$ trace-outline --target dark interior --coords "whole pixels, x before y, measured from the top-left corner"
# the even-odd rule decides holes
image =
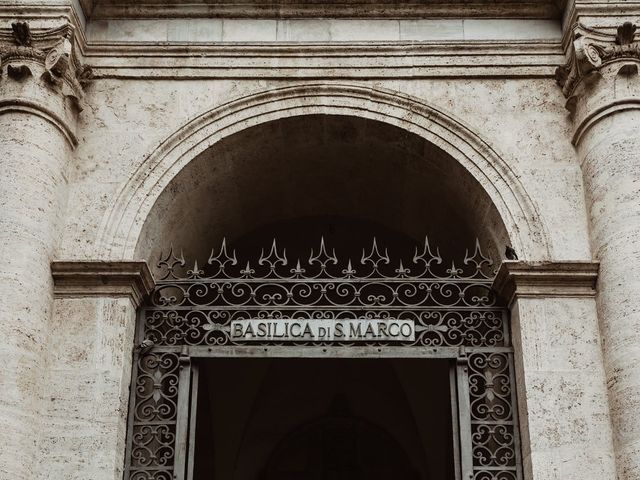
[[[394,359],[225,358],[203,360],[199,363],[198,404],[194,457],[194,480],[410,480],[454,480],[454,454],[450,391],[450,363],[444,360]]]

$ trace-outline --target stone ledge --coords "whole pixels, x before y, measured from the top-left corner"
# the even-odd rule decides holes
[[[493,283],[493,290],[510,305],[517,298],[575,297],[591,297],[595,295],[599,263],[591,261],[537,262],[511,261],[504,260]]]
[[[156,285],[146,262],[141,261],[106,262],[102,261],[55,261],[50,265],[54,282],[54,295],[59,297],[82,296],[128,296],[137,307]]]
[[[560,18],[563,7],[556,2],[548,0],[436,0],[424,1],[402,0],[378,0],[363,2],[359,0],[322,0],[313,2],[274,0],[267,2],[253,0],[249,1],[227,0],[207,1],[183,0],[80,0],[85,12],[90,12],[91,19],[137,18],[145,19],[173,17],[178,18],[370,18],[390,17],[401,18],[427,18],[460,16],[467,18],[523,17],[528,18]]]
[[[184,45],[124,44],[91,44],[87,47],[86,58],[91,65],[94,79],[113,78],[195,79],[248,78],[265,78],[316,79],[320,77],[344,79],[346,70],[351,78],[368,79],[372,77],[415,78],[437,78],[457,76],[468,78],[503,76],[514,77],[552,77],[558,64],[564,62],[564,56],[558,41],[480,41],[414,42],[363,42],[319,43],[265,42],[261,44],[222,43],[218,44],[191,44],[186,53]]]

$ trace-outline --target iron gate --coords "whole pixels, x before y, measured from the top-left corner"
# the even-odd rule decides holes
[[[159,263],[160,278],[147,304],[141,309],[137,329],[128,426],[125,480],[191,480],[195,418],[192,378],[198,373],[191,359],[216,356],[286,356],[292,347],[305,349],[311,357],[330,353],[348,356],[353,352],[374,357],[412,356],[422,358],[449,358],[452,363],[452,379],[456,473],[457,480],[522,480],[513,362],[507,311],[490,289],[495,273],[491,260],[482,253],[478,244],[457,263],[444,262],[437,248],[435,254],[427,241],[408,258],[393,258],[374,241],[357,262],[341,259],[322,241],[306,260],[290,263],[285,251],[278,248],[276,241],[256,259],[240,261],[223,240],[220,250],[213,252],[204,266],[189,264],[172,250]],[[290,318],[334,322],[357,319],[410,321],[416,327],[410,340],[305,340],[290,342],[235,339],[230,329],[234,322],[257,319],[274,320]]]

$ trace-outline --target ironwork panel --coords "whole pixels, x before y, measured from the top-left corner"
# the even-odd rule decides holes
[[[173,480],[175,452],[178,391],[180,362],[178,354],[167,352],[157,353],[148,351],[144,356],[136,355],[136,362],[134,370],[134,380],[131,393],[133,401],[129,416],[128,461],[126,472],[126,478],[133,480]]]
[[[484,256],[477,242],[473,254],[466,253],[459,263],[445,263],[437,250],[433,253],[428,241],[409,258],[392,261],[387,251],[381,252],[375,239],[369,252],[363,250],[359,264],[354,266],[351,260],[340,261],[333,249],[329,255],[325,242],[321,240],[317,252],[312,251],[305,263],[298,260],[291,266],[284,250],[280,252],[274,240],[267,255],[263,250],[257,261],[238,261],[235,251],[229,254],[225,241],[217,254],[213,251],[204,269],[196,262],[188,267],[183,255],[177,256],[171,251],[160,263],[162,277],[142,315],[145,338],[157,345],[219,345],[238,344],[230,335],[231,322],[251,319],[274,320],[287,318],[336,321],[353,319],[386,320],[392,319],[412,321],[415,325],[415,339],[398,343],[423,346],[506,346],[507,342],[503,311],[491,289],[494,272],[491,260]],[[298,345],[311,345],[323,342],[299,342]],[[386,341],[370,344],[390,344]]]
[[[394,356],[417,356],[421,358],[452,358],[452,406],[454,414],[456,477],[466,480],[522,480],[510,337],[507,311],[490,289],[495,273],[491,260],[482,253],[478,244],[456,262],[445,262],[436,248],[435,254],[427,241],[409,257],[394,259],[374,241],[370,249],[364,250],[358,263],[339,258],[323,241],[305,260],[290,261],[275,241],[255,259],[239,259],[235,251],[230,252],[224,241],[201,268],[197,262],[188,265],[183,256],[170,251],[159,263],[161,278],[146,305],[140,310],[129,422],[126,480],[148,480],[191,479],[194,434],[195,394],[190,356],[219,356],[232,349],[235,355],[268,356],[303,347],[311,355],[341,348],[339,356]],[[416,327],[412,340],[322,341],[260,341],[248,343],[231,337],[231,323],[240,320],[276,320],[292,318],[324,322],[356,320],[407,320]]]
[[[514,396],[512,390],[512,375],[513,363],[511,354],[503,352],[488,352],[475,352],[469,355],[468,362],[469,401],[472,439],[473,475],[474,480],[515,480],[520,478],[518,433],[516,428]]]

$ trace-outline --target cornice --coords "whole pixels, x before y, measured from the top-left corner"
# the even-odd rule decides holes
[[[102,261],[54,261],[51,265],[51,270],[54,282],[54,294],[59,297],[129,297],[136,307],[149,295],[155,286],[155,282],[146,263],[141,261],[106,262]]]
[[[460,18],[560,18],[562,12],[555,1],[538,0],[460,1],[452,0],[423,2],[411,1],[386,1],[368,2],[343,0],[339,1],[298,2],[282,1],[223,1],[209,2],[205,1],[169,2],[131,0],[103,1],[92,1],[91,19],[139,18],[143,19],[162,18],[349,18],[431,18],[439,17]]]
[[[493,290],[510,305],[515,300],[519,298],[579,297],[593,297],[596,292],[596,284],[599,266],[599,262],[587,261],[540,262],[514,261],[504,260],[493,283]]]
[[[552,77],[555,69],[563,57],[560,45],[554,41],[459,41],[439,42],[350,42],[321,44],[317,43],[264,43],[258,44],[236,43],[197,45],[119,44],[99,43],[89,44],[85,57],[93,68],[95,78],[200,78],[345,78],[371,78],[392,76],[398,78],[521,76],[526,77]]]
[[[562,22],[564,34],[564,45],[567,46],[572,40],[572,30],[574,25],[580,23],[615,34],[615,31],[618,25],[626,20],[637,18],[640,14],[640,0],[619,1],[594,0],[570,0],[566,4]]]
[[[21,2],[17,2],[14,0],[0,0],[0,25],[9,24],[14,21],[18,20],[37,23],[39,27],[49,23],[60,23],[60,21],[71,23],[76,30],[77,38],[84,39],[84,30],[86,26],[86,19],[85,12],[80,3],[76,0],[32,0]]]

